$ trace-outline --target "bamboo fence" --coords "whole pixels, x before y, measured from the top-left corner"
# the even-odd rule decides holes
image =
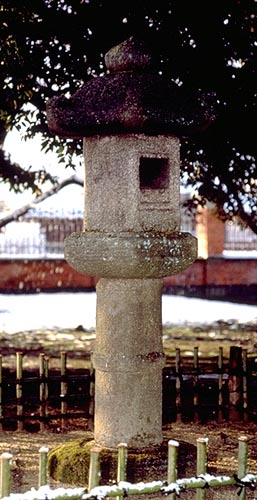
[[[38,489],[18,495],[19,500],[33,500],[45,498],[55,498],[60,500],[70,498],[74,500],[94,500],[115,497],[121,499],[130,495],[149,495],[154,493],[167,496],[169,500],[173,500],[183,492],[189,490],[196,490],[197,500],[206,500],[207,489],[235,486],[235,498],[242,500],[247,499],[247,490],[256,491],[257,483],[257,474],[248,473],[249,438],[241,435],[238,439],[237,470],[231,475],[214,475],[208,473],[208,438],[200,437],[197,440],[196,475],[188,478],[177,478],[177,468],[179,449],[179,442],[174,440],[168,441],[167,466],[167,475],[166,480],[158,479],[148,482],[131,483],[126,481],[128,449],[126,444],[120,444],[117,448],[118,457],[117,464],[117,483],[110,485],[100,485],[101,479],[101,448],[92,448],[87,488],[71,488],[67,490],[54,490],[46,489],[47,481],[47,460],[48,448],[42,447],[39,451],[39,462]],[[11,468],[12,454],[5,452],[0,457],[0,498],[10,498],[12,472]]]
[[[256,356],[248,356],[246,350],[233,345],[230,349],[229,359],[225,359],[221,346],[215,360],[210,368],[199,355],[199,350],[196,346],[190,359],[182,356],[180,349],[176,349],[174,357],[169,359],[169,365],[163,369],[163,417],[164,423],[183,420],[197,421],[226,419],[230,420],[255,419],[257,414],[257,369],[255,360]],[[63,429],[70,419],[83,419],[92,420],[94,413],[94,371],[92,367],[78,370],[68,368],[68,352],[61,351],[60,356],[59,368],[49,369],[50,358],[41,353],[38,362],[38,370],[32,372],[23,369],[23,362],[24,356],[22,352],[16,352],[16,369],[11,372],[5,365],[8,364],[8,356],[0,357],[0,426],[5,430],[30,430],[44,430],[48,424],[54,422]]]

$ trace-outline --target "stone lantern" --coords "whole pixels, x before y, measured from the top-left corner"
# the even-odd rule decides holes
[[[83,231],[71,234],[65,241],[65,257],[69,264],[79,272],[100,278],[97,285],[96,340],[93,357],[96,378],[95,391],[95,441],[103,447],[116,447],[120,441],[137,448],[159,445],[162,441],[162,371],[165,361],[162,346],[161,294],[164,277],[182,271],[194,261],[197,255],[197,241],[190,233],[180,233],[179,184],[180,170],[179,137],[206,126],[209,120],[205,107],[200,108],[200,113],[185,114],[177,86],[164,78],[155,71],[153,57],[142,41],[132,37],[108,52],[105,57],[107,71],[105,75],[88,81],[69,100],[63,96],[51,99],[47,107],[48,126],[51,132],[65,137],[84,138],[85,178],[85,207]]]

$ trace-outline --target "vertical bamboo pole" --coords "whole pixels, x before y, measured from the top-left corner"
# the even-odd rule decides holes
[[[45,427],[45,373],[44,358],[44,354],[41,353],[39,357],[39,369],[40,385],[39,390],[40,410],[40,431],[44,431]]]
[[[2,410],[2,355],[0,355],[0,430],[2,430],[3,411]]]
[[[89,405],[89,409],[88,414],[89,412],[88,427],[92,430],[93,430],[94,412],[94,406],[95,386],[95,372],[93,366],[92,359],[90,359],[90,381],[89,392],[90,398]]]
[[[223,373],[222,374],[223,366],[223,348],[221,347],[219,347],[218,362],[218,387],[219,393],[218,398],[218,404],[221,409],[223,401],[222,395],[222,391]]]
[[[176,347],[175,354],[175,362],[176,382],[176,405],[177,419],[175,419],[179,422],[181,422],[181,383],[180,379],[181,369],[181,364],[180,349]]]
[[[168,445],[168,475],[167,480],[169,485],[177,480],[177,470],[178,450],[179,445],[178,441],[173,440],[169,440]],[[172,493],[168,496],[169,500],[176,500],[176,493]]]
[[[64,415],[67,413],[67,402],[66,398],[67,394],[67,382],[66,378],[67,372],[66,366],[67,360],[67,354],[64,350],[61,353],[61,392],[60,396],[61,400],[61,414]],[[61,418],[61,428],[64,429],[65,425],[65,418]]]
[[[47,484],[47,457],[49,450],[47,447],[41,447],[39,450],[39,475],[38,486],[39,488]]]
[[[198,438],[197,441],[197,476],[200,476],[206,473],[207,473],[207,450],[208,438]],[[206,490],[204,489],[197,489],[197,500],[205,500],[206,498]]]
[[[247,418],[247,414],[245,411],[247,408],[248,404],[247,385],[247,351],[248,350],[244,349],[242,351],[242,362],[243,380],[243,403],[243,407],[245,415],[243,416]]]
[[[45,419],[47,419],[48,415],[48,401],[49,393],[48,389],[49,375],[49,357],[47,356],[45,356],[44,361],[45,383],[44,393],[45,399]]]
[[[248,441],[249,441],[247,436],[240,436],[238,439],[238,470],[237,474],[239,480],[243,478],[247,473],[248,450]],[[238,500],[245,500],[246,498],[246,489],[243,485],[237,496]]]
[[[121,442],[118,446],[118,457],[117,476],[117,484],[121,481],[126,481],[127,469],[127,444]]]
[[[122,481],[126,481],[127,475],[127,444],[121,442],[118,446],[118,454],[117,475],[117,484]],[[118,496],[116,500],[122,500],[122,497]]]
[[[45,425],[46,419],[48,412],[48,370],[49,358],[43,354],[40,354],[39,362],[40,390],[39,398],[40,400],[40,430],[43,431],[45,430]]]
[[[222,392],[223,384],[223,348],[219,346],[218,363],[218,420],[222,420],[223,416],[223,411],[222,413],[223,405],[223,396]]]
[[[100,453],[100,449],[95,447],[91,449],[90,458],[89,474],[88,481],[88,491],[91,491],[92,488],[99,485],[100,481],[100,459],[99,457]]]
[[[17,410],[17,430],[19,431],[23,430],[23,423],[22,418],[23,414],[22,395],[22,373],[23,369],[22,367],[23,357],[23,353],[21,352],[17,352],[16,355],[16,388]]]
[[[13,457],[12,454],[4,452],[0,457],[1,464],[0,485],[0,494],[1,498],[9,496],[11,491],[11,461]]]
[[[194,418],[197,422],[199,418],[198,412],[199,400],[198,383],[199,363],[199,351],[198,346],[194,347],[194,351],[193,366],[195,375],[194,376],[194,400],[193,398],[194,412],[195,412],[194,417]]]
[[[230,350],[229,371],[229,379],[228,383],[229,393],[229,417],[231,421],[236,421],[240,418],[240,414],[242,411],[242,403],[243,399],[242,394],[243,390],[242,377],[243,368],[242,367],[242,348],[237,346],[231,346]]]

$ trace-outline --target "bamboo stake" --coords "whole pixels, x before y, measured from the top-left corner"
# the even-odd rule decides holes
[[[3,411],[2,406],[2,355],[0,355],[0,429],[2,430]]]
[[[221,347],[219,347],[218,362],[218,392],[219,390],[218,398],[218,404],[220,409],[222,406],[223,401],[222,394],[223,376],[222,372],[223,366],[223,348]]]
[[[242,351],[242,363],[243,379],[242,383],[243,385],[243,406],[244,410],[246,410],[248,405],[247,396],[247,351],[248,350],[244,349]]]
[[[47,457],[49,450],[47,447],[41,447],[39,450],[39,479],[38,484],[39,488],[47,484]]]
[[[64,415],[67,413],[67,403],[66,399],[67,393],[67,389],[68,387],[66,379],[67,371],[66,367],[67,359],[67,354],[64,350],[61,353],[61,392],[60,396],[61,400],[61,414]],[[65,418],[61,418],[61,428],[64,429],[65,425]]]
[[[23,369],[22,365],[23,359],[23,353],[21,352],[17,352],[16,355],[16,388],[17,410],[17,430],[19,431],[23,430],[23,423],[22,418],[23,414],[22,395],[22,373]]]
[[[206,438],[198,438],[197,441],[197,476],[201,476],[201,475],[206,473],[207,471],[207,447],[208,439]],[[206,490],[204,489],[198,489],[197,492],[197,500],[205,500],[206,498]]]
[[[47,356],[45,356],[44,361],[45,379],[45,418],[49,417],[48,416],[48,401],[49,393],[48,389],[49,371],[49,357]]]
[[[121,442],[118,446],[118,456],[117,475],[117,480],[118,484],[121,481],[126,481],[127,469],[127,444]]]
[[[39,372],[40,380],[41,380],[39,389],[40,409],[40,431],[44,431],[45,427],[45,419],[44,421],[45,413],[45,381],[44,383],[45,377],[44,354],[41,353],[39,359]]]
[[[242,393],[243,389],[242,378],[243,369],[242,366],[242,348],[238,346],[230,346],[229,373],[228,387],[229,391],[229,410],[230,408],[229,417],[230,421],[234,421],[239,420],[242,412],[242,406],[243,400]]]
[[[118,446],[118,455],[117,474],[117,481],[118,485],[121,481],[126,481],[127,475],[127,444],[121,442]],[[122,497],[118,497],[118,500],[122,500]]]
[[[0,456],[1,464],[1,473],[0,477],[1,481],[0,486],[0,492],[1,498],[9,496],[11,491],[11,461],[13,457],[12,454],[5,452]]]
[[[195,347],[194,348],[194,352],[193,365],[195,374],[194,377],[194,395],[193,402],[195,413],[194,418],[197,422],[199,420],[198,411],[199,399],[198,386],[198,382],[199,362],[199,351],[197,346]]]
[[[181,364],[180,349],[176,347],[175,354],[175,361],[176,381],[176,405],[177,417],[177,421],[181,422],[181,383],[180,378],[181,368]]]
[[[89,396],[90,394],[89,409],[88,411],[89,415],[89,423],[88,421],[89,428],[93,429],[94,413],[94,406],[95,386],[95,373],[94,368],[92,362],[92,357],[90,360],[90,377]]]
[[[100,449],[96,447],[91,449],[90,458],[89,474],[88,481],[88,491],[99,485],[100,481],[100,461],[99,457],[100,453]]]
[[[41,380],[39,388],[40,413],[40,430],[44,432],[46,418],[48,414],[48,374],[49,358],[43,354],[40,354],[39,363],[39,375]]]
[[[178,441],[173,440],[169,440],[168,445],[168,476],[167,478],[168,484],[176,482],[177,478],[177,469],[178,449],[179,445]],[[176,500],[176,494],[172,492],[169,496],[169,500]]]
[[[248,450],[248,437],[246,436],[240,436],[238,439],[238,470],[237,475],[239,480],[241,480],[247,473]],[[242,485],[240,490],[238,496],[237,495],[238,500],[245,500],[246,498],[246,488]]]
[[[218,419],[220,422],[223,418],[223,414],[222,410],[223,406],[223,395],[222,391],[223,387],[223,348],[219,346],[218,363]]]

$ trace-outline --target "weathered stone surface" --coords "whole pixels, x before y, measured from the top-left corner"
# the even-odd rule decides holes
[[[189,233],[156,233],[152,232],[146,233],[138,233],[126,232],[116,233],[92,232],[82,232],[80,233],[72,233],[65,241],[65,257],[71,266],[82,274],[86,274],[105,277],[142,278],[158,278],[168,276],[179,272],[187,268],[197,258],[197,240]]]
[[[48,125],[53,133],[69,137],[84,137],[85,179],[85,203],[84,232],[71,234],[65,241],[65,257],[71,266],[81,273],[100,276],[97,286],[96,341],[94,352],[95,384],[95,440],[100,446],[111,448],[122,442],[138,448],[157,446],[162,442],[162,370],[164,363],[161,339],[161,304],[162,278],[187,268],[197,257],[196,239],[189,233],[180,233],[179,192],[179,136],[197,132],[208,125],[213,117],[213,111],[203,98],[184,96],[178,86],[158,73],[151,54],[142,42],[132,37],[108,52],[105,58],[108,74],[85,83],[70,99],[62,97],[50,100],[47,107]]]
[[[172,136],[150,136],[143,134],[124,134],[126,135],[98,136],[84,138],[85,180],[85,204],[84,227],[86,231],[122,232],[127,231],[132,232],[147,231],[170,232],[179,230],[180,218],[179,193],[180,189],[179,166],[179,139]],[[143,161],[147,162],[143,171],[141,171]],[[151,178],[151,162],[154,162],[154,166]],[[149,185],[145,186],[147,180]]]
[[[82,137],[99,134],[129,133],[172,134],[179,136],[186,136],[206,128],[215,118],[215,96],[201,94],[185,95],[184,91],[170,79],[165,78],[153,67],[151,55],[142,41],[133,37],[118,46],[110,50],[105,57],[109,74],[89,80],[69,99],[64,96],[56,97],[49,100],[47,104],[47,117],[49,129],[52,133],[67,137]]]
[[[146,45],[143,40],[139,40],[133,36],[128,39],[122,42],[118,45],[111,48],[105,55],[105,62],[107,70],[111,73],[115,73],[127,71],[139,71],[141,72],[151,68],[153,69],[154,62],[153,55]]]
[[[162,279],[141,280],[107,279],[101,278],[97,285],[97,303],[96,328],[97,332],[93,358],[93,363],[96,370],[95,395],[95,440],[103,446],[114,447],[121,442],[125,442],[130,446],[140,447],[156,445],[162,443],[162,369],[165,363],[162,344],[161,297]]]

